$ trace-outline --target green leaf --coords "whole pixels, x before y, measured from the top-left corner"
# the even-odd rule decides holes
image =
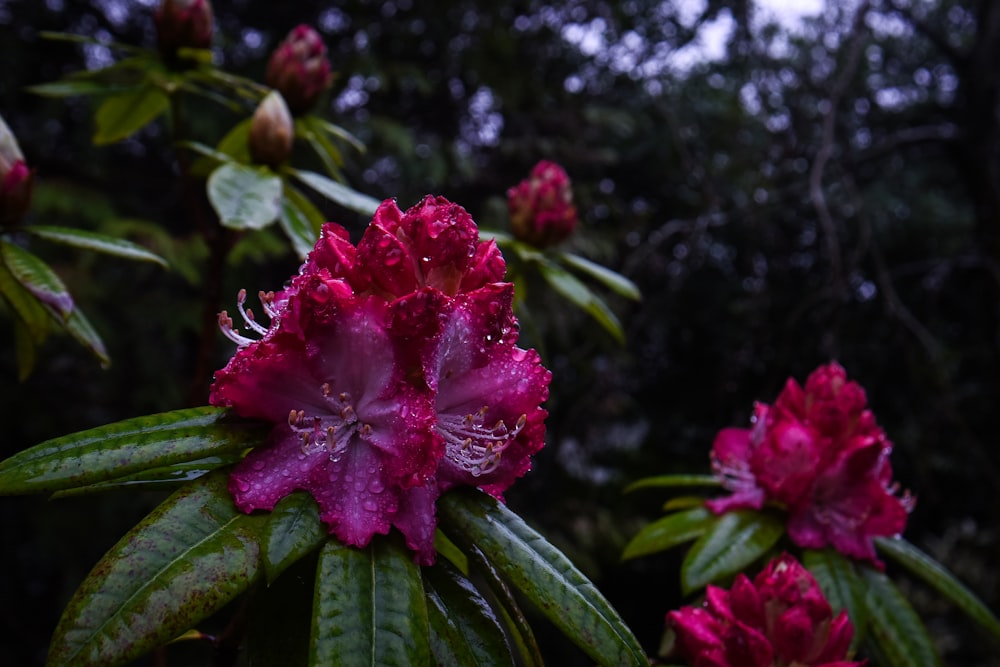
[[[868,566],[860,568],[868,590],[864,601],[869,621],[867,642],[876,643],[878,652],[888,661],[888,667],[938,667],[940,661],[925,627],[908,601],[885,575]]]
[[[1000,621],[985,605],[979,598],[938,562],[912,544],[901,538],[876,538],[875,542],[880,552],[907,569],[911,573],[931,586],[961,609],[969,618],[975,621],[994,637],[1000,639]]]
[[[543,260],[538,262],[539,271],[552,288],[591,316],[620,343],[625,344],[625,334],[617,317],[610,309],[605,302],[580,280],[561,267],[548,260]]]
[[[648,665],[648,661],[634,636],[612,607],[593,585],[565,556],[525,523],[521,518],[494,499],[481,492],[453,491],[442,496],[437,503],[444,531],[458,544],[478,546],[489,560],[491,564],[578,646],[597,662],[604,665]]]
[[[120,86],[103,82],[88,80],[65,79],[59,81],[31,86],[27,88],[28,91],[41,96],[57,98],[85,95],[104,94],[120,89]]]
[[[270,516],[263,534],[263,560],[268,584],[273,583],[282,572],[301,558],[319,547],[329,534],[320,520],[317,506],[312,497],[304,491],[298,491],[287,496],[277,503]]]
[[[366,215],[372,215],[381,203],[374,198],[354,190],[349,187],[314,172],[291,169],[291,173],[302,182],[324,197],[350,210]]]
[[[544,660],[528,619],[522,609],[513,591],[494,565],[476,544],[467,544],[470,575],[480,582],[479,589],[487,596],[492,608],[496,610],[512,647],[518,658],[517,664],[527,667],[543,667]]]
[[[49,313],[32,293],[25,288],[8,269],[4,263],[0,260],[0,293],[17,316],[18,321],[22,322],[31,340],[37,345],[45,340],[49,332],[49,327],[51,319]]]
[[[227,476],[218,472],[200,479],[176,492],[129,532],[96,565],[69,602],[53,636],[47,663],[50,667],[94,665],[104,667],[124,664],[171,640],[228,603],[257,579],[259,572],[258,528],[266,519],[264,515],[250,516],[238,512],[227,489]]]
[[[349,144],[359,152],[364,153],[366,149],[363,143],[356,137],[345,129],[326,120],[318,116],[311,115],[304,117],[310,120],[311,126],[314,130],[322,130],[334,137],[342,140]]]
[[[115,478],[109,481],[54,492],[51,497],[57,499],[118,490],[160,490],[167,489],[172,491],[184,484],[192,481],[218,468],[237,463],[243,458],[242,452],[202,458],[174,463],[163,467],[150,468],[134,474]]]
[[[698,538],[715,524],[720,518],[703,506],[668,515],[643,527],[626,546],[621,559],[628,559],[663,551],[678,545]]]
[[[716,477],[709,475],[671,474],[645,478],[636,481],[628,485],[623,492],[627,493],[644,488],[683,488],[708,486],[709,487],[717,487],[722,486]]]
[[[126,420],[50,440],[18,453],[0,463],[0,495],[50,492],[93,484],[123,477],[145,470],[216,455],[238,452],[260,443],[265,433],[261,424],[232,419],[226,409],[205,407],[181,410]]]
[[[247,164],[251,163],[251,156],[249,150],[249,134],[252,123],[252,116],[238,123],[221,139],[217,145],[217,152],[229,156],[233,160],[240,163]],[[224,162],[231,160],[221,160]]]
[[[666,501],[663,505],[662,510],[666,513],[697,507],[704,507],[707,499],[703,496],[695,496],[679,496]]]
[[[313,115],[297,118],[295,124],[296,136],[300,137],[310,144],[324,165],[330,176],[338,181],[344,181],[341,168],[345,162],[339,150],[321,128],[317,128],[314,121],[318,119]]]
[[[784,532],[784,524],[771,514],[749,511],[738,511],[725,513],[692,546],[682,565],[681,576],[682,589],[685,595],[744,570],[773,547]]]
[[[586,258],[570,253],[563,252],[558,254],[564,263],[592,277],[623,297],[637,301],[641,299],[641,294],[638,287],[635,283],[618,273]]]
[[[17,281],[41,302],[52,308],[59,319],[64,319],[74,310],[74,303],[65,285],[56,273],[40,258],[12,243],[0,242],[0,258]]]
[[[856,648],[865,638],[868,622],[865,600],[867,587],[853,561],[832,549],[817,550],[807,549],[803,551],[802,563],[812,574],[835,611],[846,609],[855,630],[851,646]]]
[[[161,90],[151,86],[144,86],[138,89],[109,96],[101,103],[96,112],[96,132],[93,138],[94,145],[103,145],[116,142],[129,136],[151,122],[169,108],[169,97]]]
[[[103,341],[84,314],[80,309],[76,308],[62,324],[69,334],[95,356],[104,368],[108,367],[111,361]]]
[[[480,666],[517,664],[505,639],[504,629],[495,612],[473,583],[449,563],[442,560],[433,566],[422,570],[430,627],[430,645],[436,664]]]
[[[284,194],[279,221],[283,231],[292,243],[294,249],[301,259],[305,258],[308,253],[312,251],[319,234],[319,227],[316,223],[318,213],[320,226],[322,222],[322,216],[302,194],[289,184],[284,183]]]
[[[314,597],[310,665],[375,666],[430,665],[429,625],[427,608],[419,568],[414,564],[411,553],[396,540],[377,535],[366,548],[354,548],[330,539],[321,551]]]
[[[277,219],[281,210],[282,190],[281,178],[264,166],[256,167],[231,162],[227,162],[215,169],[209,177],[207,187],[209,199],[223,226],[240,230],[264,228]]]
[[[169,267],[166,260],[136,243],[103,234],[88,231],[56,226],[31,226],[23,228],[23,231],[57,243],[139,261],[145,261],[158,264],[165,268]]]

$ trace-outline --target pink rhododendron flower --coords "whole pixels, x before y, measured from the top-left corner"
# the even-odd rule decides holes
[[[896,496],[889,459],[891,445],[869,409],[863,388],[848,379],[843,368],[834,362],[812,372],[804,388],[790,378],[773,406],[757,403],[752,429],[723,429],[717,436],[712,452],[713,470],[733,496],[709,501],[708,506],[717,513],[743,508],[760,509],[767,500],[784,505],[789,512],[788,533],[793,542],[804,548],[822,548],[828,545],[853,558],[869,560],[878,565],[872,537],[901,534],[914,503],[910,495]]]
[[[267,85],[279,91],[286,101],[291,112],[297,115],[305,112],[313,107],[321,93],[331,85],[333,78],[331,65],[327,57],[327,49],[318,33],[310,26],[303,24],[293,29],[271,54],[265,73],[265,81]]]
[[[790,555],[785,554],[771,562],[752,582],[740,573],[728,591],[711,585],[707,587],[705,605],[701,607],[685,607],[667,614],[667,624],[676,634],[675,651],[698,667],[856,667],[865,663],[846,659],[854,630],[845,611],[834,617],[833,610],[810,573]]]
[[[244,306],[245,291],[239,296],[239,310],[259,341],[237,333],[225,312],[219,316],[224,331],[241,346],[227,366],[217,373],[210,400],[215,405],[232,407],[239,415],[275,423],[267,444],[251,452],[230,475],[230,490],[241,511],[271,510],[279,500],[299,488],[312,494],[330,531],[347,544],[362,546],[396,526],[423,565],[434,561],[435,502],[441,493],[457,485],[477,486],[497,497],[530,468],[530,456],[543,447],[549,375],[536,352],[516,347],[517,324],[512,311],[513,285],[500,282],[505,266],[494,242],[479,242],[476,225],[464,209],[442,198],[428,197],[404,213],[391,201],[383,202],[356,247],[343,227],[327,222],[313,251],[284,291],[260,296],[271,325],[265,329]]]
[[[550,161],[541,161],[533,168],[529,177],[507,191],[508,207],[514,237],[538,247],[545,247],[559,242],[571,235],[577,225],[577,212],[572,202],[572,192],[568,176],[562,167]]]

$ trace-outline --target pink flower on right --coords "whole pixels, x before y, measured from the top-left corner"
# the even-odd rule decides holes
[[[569,237],[577,226],[577,211],[573,204],[571,184],[568,175],[562,167],[553,162],[544,160],[536,164],[529,177],[507,191],[508,211],[515,238],[540,248],[551,246]]]
[[[865,391],[855,382],[848,380],[846,371],[834,361],[815,370],[807,379],[804,388],[791,378],[773,405],[756,403],[752,429],[724,428],[716,437],[711,455],[713,471],[732,496],[708,501],[707,506],[717,514],[736,509],[759,509],[768,501],[787,508],[789,538],[801,548],[818,549],[830,546],[848,557],[869,561],[882,568],[874,548],[873,537],[899,535],[903,530],[915,500],[907,493],[897,496],[889,458],[892,446],[867,406]]]
[[[704,607],[682,607],[667,614],[666,622],[676,635],[675,650],[695,667],[858,667],[866,663],[847,660],[854,629],[845,611],[834,617],[832,608],[810,573],[792,556],[785,554],[774,560],[752,581],[742,574],[738,574],[730,590],[708,585]]]

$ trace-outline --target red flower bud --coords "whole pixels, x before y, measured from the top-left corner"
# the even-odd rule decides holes
[[[154,12],[154,21],[156,26],[159,47],[164,56],[172,58],[180,48],[194,48],[205,49],[210,47],[214,24],[213,10],[209,0],[164,0],[160,7]]]
[[[327,49],[318,33],[311,27],[303,24],[295,27],[273,52],[267,66],[265,77],[265,84],[281,92],[293,114],[298,115],[306,112],[314,106],[319,96],[331,85],[333,78],[331,65],[326,56]]]
[[[572,201],[572,193],[569,179],[563,168],[553,162],[541,161],[533,169],[529,178],[508,190],[508,208],[514,235],[519,239],[537,247],[545,247],[559,242],[571,235],[577,225],[577,213]]]
[[[14,225],[20,222],[29,206],[34,182],[33,171],[27,165],[15,137],[0,116],[0,225]]]
[[[287,160],[291,154],[293,142],[294,126],[288,107],[278,91],[271,91],[259,105],[253,116],[249,133],[249,148],[252,159],[258,163],[276,167]]]

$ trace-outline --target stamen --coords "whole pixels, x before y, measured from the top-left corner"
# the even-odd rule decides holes
[[[527,415],[523,414],[519,417],[513,429],[509,429],[504,420],[499,420],[492,427],[484,425],[484,418],[488,411],[488,406],[484,406],[475,413],[463,416],[442,414],[435,428],[444,439],[446,444],[446,454],[450,460],[464,470],[477,477],[494,469],[501,459],[503,452],[525,426],[527,421]]]
[[[278,316],[278,312],[274,305],[275,292],[271,291],[267,292],[259,291],[258,297],[264,312],[269,318],[273,320]]]
[[[228,315],[227,311],[224,310],[218,314],[218,324],[220,329],[224,335],[235,343],[241,348],[245,347],[251,343],[255,342],[254,340],[241,335],[237,333],[233,325],[233,321]]]
[[[240,289],[237,299],[237,307],[247,326],[256,333],[263,336],[267,331],[267,329],[255,321],[252,312],[244,308],[247,295],[246,289]]]

